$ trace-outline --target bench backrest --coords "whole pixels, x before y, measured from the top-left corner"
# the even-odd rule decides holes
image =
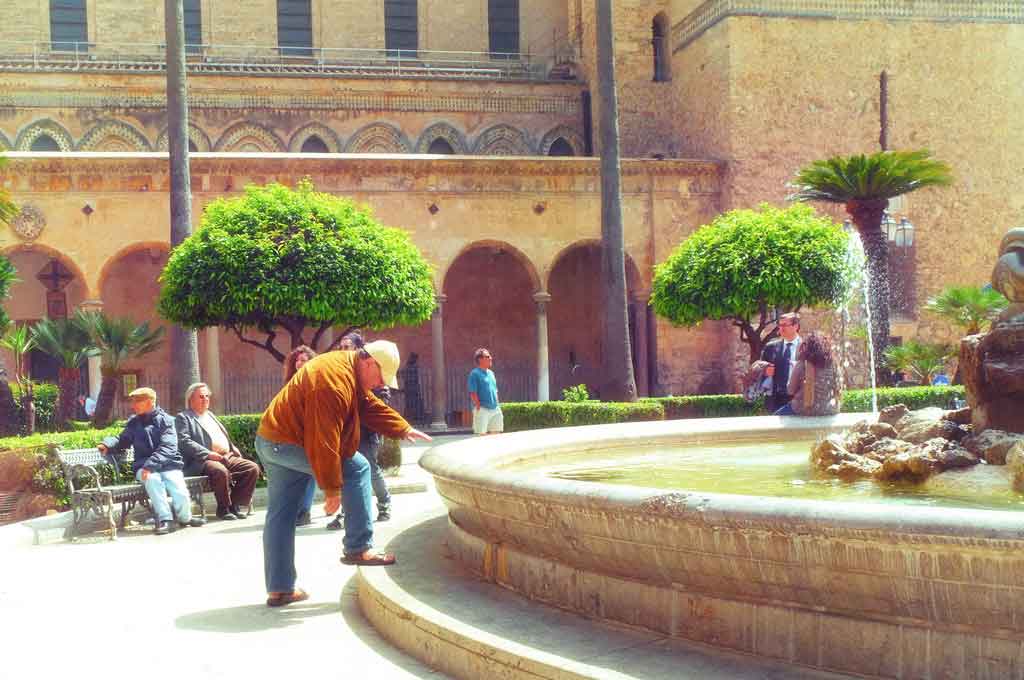
[[[74,489],[73,468],[80,465],[94,467],[100,463],[112,466],[115,482],[121,482],[121,476],[119,462],[131,462],[133,458],[133,453],[131,449],[121,456],[115,457],[109,454],[101,454],[97,448],[83,448],[79,449],[58,449],[56,454],[61,464],[69,491]]]

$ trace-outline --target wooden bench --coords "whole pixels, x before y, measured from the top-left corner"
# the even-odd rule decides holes
[[[131,510],[139,503],[149,507],[149,498],[144,486],[133,479],[126,479],[121,470],[121,463],[133,461],[133,456],[130,452],[117,457],[100,453],[96,448],[58,450],[57,455],[62,467],[73,511],[73,523],[70,540],[74,540],[80,524],[91,514],[100,519],[106,519],[109,527],[111,540],[116,540],[118,524],[113,521],[113,505],[121,504],[120,529],[124,528]],[[192,500],[198,501],[200,516],[205,517],[204,493],[210,490],[207,476],[185,477],[185,482]],[[104,486],[98,466],[104,464],[113,468],[113,484]],[[86,483],[81,483],[82,477],[86,477]]]

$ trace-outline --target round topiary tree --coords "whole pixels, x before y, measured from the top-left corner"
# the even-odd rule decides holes
[[[826,218],[818,217],[809,206],[796,205],[784,210],[765,204],[757,210],[735,210],[720,215],[710,224],[700,228],[678,246],[666,260],[655,268],[651,303],[656,313],[677,325],[694,326],[707,319],[730,321],[739,329],[741,340],[749,346],[750,361],[759,359],[764,345],[778,332],[773,323],[779,311],[797,311],[803,306],[836,305],[844,300],[853,280],[854,271],[849,255],[847,234]]]
[[[282,363],[288,350],[304,343],[316,349],[325,331],[334,326],[380,329],[400,324],[415,325],[428,320],[435,306],[431,268],[403,230],[382,226],[367,209],[347,199],[315,191],[311,183],[305,180],[294,190],[279,184],[247,187],[243,197],[215,201],[205,209],[200,228],[174,250],[161,276],[160,314],[170,321],[195,330],[220,325],[235,333],[244,342],[262,348]],[[288,337],[288,347],[282,351],[274,341],[281,331]],[[304,339],[308,329],[312,329],[311,340]],[[252,333],[263,334],[260,339],[251,338]]]

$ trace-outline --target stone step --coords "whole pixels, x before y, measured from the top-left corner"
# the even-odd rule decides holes
[[[539,678],[620,680],[636,678],[705,680],[838,678],[844,677],[669,638],[649,631],[599,623],[532,601],[483,581],[451,558],[445,547],[448,523],[444,508],[439,505],[397,533],[387,547],[398,555],[398,564],[387,568],[369,567],[359,569],[359,598],[361,610],[375,628],[395,646],[432,667],[459,679],[493,678],[535,680]]]

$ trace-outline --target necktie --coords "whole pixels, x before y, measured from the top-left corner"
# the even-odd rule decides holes
[[[780,362],[776,369],[775,393],[787,394],[787,385],[790,371],[792,352],[792,344],[786,341]]]

